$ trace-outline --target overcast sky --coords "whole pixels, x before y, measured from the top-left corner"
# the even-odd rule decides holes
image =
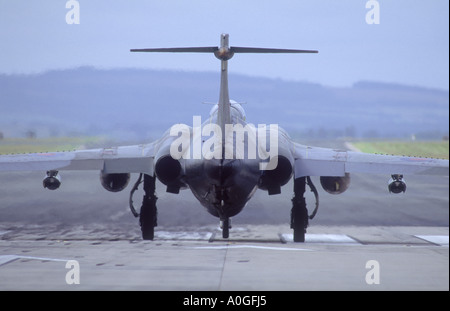
[[[80,24],[70,24],[66,23],[66,14],[71,10],[66,8],[66,0],[0,0],[0,73],[35,73],[53,69],[72,68],[85,65],[106,68],[126,67],[183,70],[219,71],[219,62],[211,55],[130,53],[129,48],[188,46],[218,46],[220,33],[230,33],[230,45],[264,47],[311,49],[318,49],[320,54],[292,55],[236,55],[230,62],[229,71],[236,73],[319,83],[330,86],[349,86],[360,80],[400,83],[449,90],[449,0],[378,0],[380,24],[370,24],[366,23],[366,14],[371,10],[366,8],[367,0],[237,0],[217,1],[211,0],[80,0]]]

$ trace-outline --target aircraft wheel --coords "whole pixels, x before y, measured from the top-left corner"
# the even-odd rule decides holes
[[[296,242],[305,242],[305,236],[306,230],[304,214],[301,210],[292,209],[292,217],[293,241]]]
[[[230,220],[231,219],[227,218],[223,220],[222,227],[222,237],[225,238],[229,238],[229,234]]]
[[[306,177],[301,177],[303,178],[294,179],[294,197],[292,200],[293,205],[291,211],[291,227],[293,230],[293,238],[294,242],[305,242],[305,237],[306,229],[308,226],[308,212],[306,206],[306,201],[304,197],[306,182]]]
[[[140,217],[140,223],[141,227],[142,237],[145,240],[153,240],[154,238],[154,228],[156,224],[156,205],[146,203],[148,204],[144,204],[141,208]]]

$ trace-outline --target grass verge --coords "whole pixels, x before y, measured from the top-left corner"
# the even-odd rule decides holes
[[[449,159],[449,141],[375,141],[371,142],[354,142],[351,144],[363,152],[370,153],[388,154],[410,156]]]
[[[100,144],[104,139],[100,137],[55,137],[53,138],[38,138],[34,139],[26,138],[9,138],[0,140],[0,154],[34,153],[45,152],[67,151],[89,148],[92,146]]]

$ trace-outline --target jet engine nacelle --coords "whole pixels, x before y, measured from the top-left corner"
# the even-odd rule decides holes
[[[348,188],[350,184],[350,174],[345,172],[345,176],[341,177],[337,176],[321,176],[320,178],[320,182],[322,186],[325,191],[331,194],[340,194],[346,191]]]
[[[163,184],[168,185],[176,181],[181,174],[181,165],[179,161],[173,158],[169,155],[161,157],[157,160],[155,167],[155,173],[158,178]]]
[[[119,192],[125,189],[127,186],[130,180],[130,173],[112,173],[110,174],[101,172],[100,176],[100,180],[102,185],[107,191],[114,192]]]
[[[179,190],[188,186],[180,179],[185,175],[184,168],[181,161],[172,157],[171,152],[172,145],[176,139],[180,139],[179,137],[168,135],[160,143],[155,158],[154,167],[156,176],[160,182],[167,186],[166,191],[170,193],[179,193]],[[187,140],[177,145],[189,146],[191,129],[181,128],[180,131],[185,132],[183,137]]]
[[[406,191],[406,184],[404,180],[403,179],[403,175],[397,174],[393,175],[392,174],[391,178],[388,183],[388,188],[390,193],[398,194]]]
[[[276,160],[276,167],[272,170],[263,170],[259,183],[259,188],[263,190],[267,190],[269,195],[280,194],[281,192],[281,186],[285,185],[293,176],[294,159],[292,155],[291,142],[289,136],[286,131],[281,128],[278,128],[278,154],[269,160],[272,161]],[[266,137],[266,141],[271,141],[272,137],[271,129],[267,127]]]
[[[263,190],[267,190],[269,195],[277,194],[281,193],[281,186],[285,185],[291,178],[293,174],[293,165],[291,161],[286,156],[279,155],[277,158],[277,165],[275,169],[271,170],[267,170],[263,171],[259,184],[259,188]]]
[[[157,177],[163,184],[167,186],[166,192],[173,193],[177,194],[181,188],[185,188],[187,187],[185,183],[181,181],[183,174],[183,170],[180,161],[176,160],[170,154],[162,156],[156,161],[155,168],[155,173]]]
[[[44,178],[43,183],[43,187],[48,189],[51,190],[55,190],[59,188],[61,184],[61,178],[57,171],[47,171],[47,176]]]

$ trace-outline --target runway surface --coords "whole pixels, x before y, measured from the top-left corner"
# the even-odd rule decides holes
[[[308,230],[306,243],[293,243],[289,225],[292,191],[292,182],[283,187],[281,195],[270,196],[258,190],[243,212],[233,218],[230,239],[222,240],[217,219],[207,214],[189,191],[183,191],[180,195],[168,194],[162,184],[157,184],[158,225],[154,241],[142,241],[137,219],[133,217],[128,207],[129,186],[124,192],[110,193],[101,188],[98,172],[62,172],[62,187],[54,192],[42,188],[43,173],[2,173],[0,179],[0,290],[117,290],[234,291],[359,290],[449,290],[449,177],[405,176],[408,188],[405,194],[393,195],[387,192],[387,182],[390,176],[368,175],[352,175],[351,187],[343,194],[337,196],[329,195],[320,189],[320,208]],[[307,200],[310,210],[314,203],[312,193],[307,192]],[[142,195],[141,190],[136,193],[134,200],[139,207]],[[67,284],[74,282],[77,268],[73,262],[78,263],[79,284]],[[313,180],[319,188],[318,178]]]
[[[0,227],[0,290],[138,290],[203,291],[273,291],[324,290],[449,290],[449,268],[448,227],[311,227],[305,244],[293,243],[291,233],[284,226],[264,225],[249,225],[231,229],[232,238],[226,241],[218,237],[218,231],[205,227],[195,231],[181,231],[159,230],[154,241],[143,241],[129,232],[115,232],[111,234],[95,227],[80,227],[67,231],[38,226],[29,229]],[[66,275],[71,275],[73,267],[65,265],[74,259],[79,266],[79,284],[68,284]]]

